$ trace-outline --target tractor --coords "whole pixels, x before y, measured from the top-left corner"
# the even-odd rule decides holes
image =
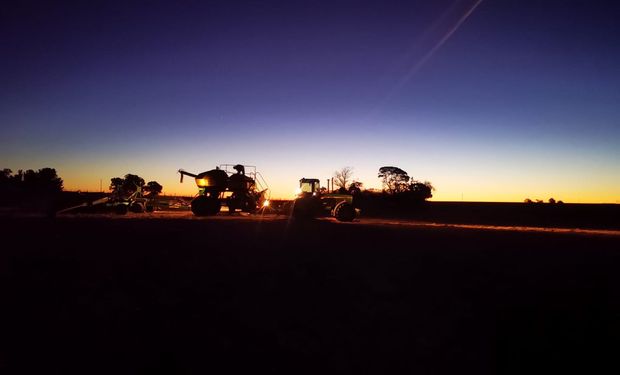
[[[208,216],[217,214],[223,205],[227,207],[229,212],[233,213],[239,210],[243,212],[254,213],[261,207],[268,204],[266,184],[260,173],[256,172],[256,167],[237,164],[223,164],[211,170],[197,174],[190,173],[181,169],[177,172],[181,174],[180,182],[183,183],[183,175],[193,177],[199,190],[191,203],[191,210],[195,216]],[[247,174],[245,169],[249,170]]]
[[[319,179],[313,178],[301,178],[297,196],[293,203],[292,215],[296,218],[305,219],[323,216],[330,216],[334,217],[339,221],[344,221],[349,222],[354,220],[357,215],[357,211],[353,205],[353,196],[349,194],[327,193],[322,193]]]

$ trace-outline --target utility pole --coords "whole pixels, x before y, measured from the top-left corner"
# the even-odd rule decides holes
[[[100,179],[100,192],[102,192],[102,179]]]

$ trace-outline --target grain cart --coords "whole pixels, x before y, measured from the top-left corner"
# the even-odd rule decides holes
[[[179,169],[181,184],[185,175],[193,177],[199,190],[191,203],[191,209],[194,215],[199,216],[215,215],[219,212],[222,206],[226,206],[229,212],[233,213],[237,210],[244,212],[254,213],[262,206],[268,204],[267,185],[255,166],[223,164],[211,170],[197,174],[192,173]]]
[[[301,178],[297,196],[293,203],[292,215],[296,218],[312,218],[320,216],[332,216],[341,221],[353,221],[357,213],[352,203],[354,197],[350,194],[322,193],[320,187],[320,180],[313,178]]]

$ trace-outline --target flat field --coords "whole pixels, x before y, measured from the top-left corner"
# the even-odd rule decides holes
[[[0,251],[1,332],[0,339],[0,373],[199,373],[275,372],[298,373],[452,373],[492,373],[513,374],[541,372],[619,373],[620,338],[620,233],[616,230],[581,230],[530,227],[497,227],[493,225],[448,225],[401,220],[363,219],[349,224],[331,220],[293,221],[283,216],[226,216],[194,219],[188,211],[150,214],[61,216],[55,219],[0,218],[0,233],[5,244]]]

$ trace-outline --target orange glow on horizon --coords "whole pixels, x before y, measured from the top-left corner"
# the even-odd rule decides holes
[[[496,170],[491,166],[479,167],[475,169],[449,168],[443,163],[437,166],[420,169],[410,174],[420,181],[429,180],[436,189],[430,201],[499,202],[522,202],[527,198],[534,201],[539,199],[545,202],[550,198],[568,203],[620,203],[620,175],[609,173],[605,170],[587,170],[583,173],[571,170],[562,171],[546,175],[543,170],[526,171],[515,166]],[[72,160],[63,162],[58,162],[18,164],[23,169],[36,169],[48,166],[54,167],[64,182],[65,191],[108,192],[111,178],[120,177],[127,173],[136,174],[144,178],[145,182],[156,181],[161,184],[165,195],[171,195],[193,197],[199,191],[193,178],[180,183],[176,162],[158,163],[135,162],[143,167],[130,166],[124,161],[110,161]],[[291,163],[259,169],[269,186],[271,199],[293,199],[301,177],[319,178],[322,186],[326,186],[327,180],[336,168],[331,166],[296,165],[292,160]],[[356,168],[354,178],[363,183],[363,189],[381,190],[381,182],[376,173],[376,167],[366,169]],[[194,165],[188,165],[188,170],[197,173],[209,169],[201,162]]]
[[[527,197],[533,201],[540,200],[547,202],[549,198],[553,198],[557,201],[561,200],[565,203],[602,203],[615,204],[620,203],[619,193],[613,189],[584,190],[580,193],[575,193],[565,189],[557,189],[557,194],[542,190],[535,190],[527,194],[507,190],[493,191],[478,191],[471,189],[446,188],[442,189],[438,188],[434,193],[430,201],[499,202],[513,202],[522,203]],[[163,194],[168,195],[193,197],[199,191],[195,183],[179,183],[177,179],[163,180],[155,179],[164,186]],[[68,191],[99,192],[99,181],[92,181],[85,183],[70,179],[64,179],[64,189]],[[271,189],[271,200],[292,199],[296,196],[289,186],[281,184],[272,184]],[[109,192],[109,180],[102,182],[102,192]],[[380,186],[369,186],[368,188],[380,190]]]

